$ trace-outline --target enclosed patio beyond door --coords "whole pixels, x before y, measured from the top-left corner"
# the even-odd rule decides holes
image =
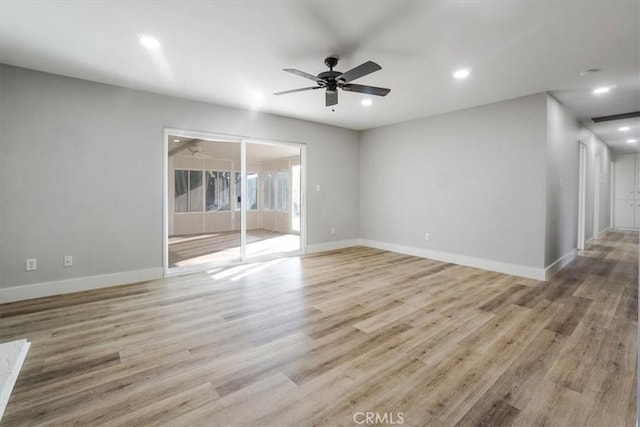
[[[241,138],[236,139],[196,133],[166,131],[165,243],[165,273],[175,273],[240,263],[244,261],[302,252],[304,227],[303,203],[304,191],[302,184],[303,172],[303,145],[254,141],[249,142]]]
[[[300,182],[301,148],[293,146],[269,145],[251,142],[246,144],[247,174],[248,205],[247,216],[247,239],[245,256],[250,257],[257,257],[281,253],[295,252],[302,250],[299,217],[301,201]],[[253,179],[257,180],[257,185],[251,185]],[[253,189],[258,192],[257,197],[252,193]],[[257,199],[256,205],[251,204]]]

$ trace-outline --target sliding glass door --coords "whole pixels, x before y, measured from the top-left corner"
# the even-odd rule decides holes
[[[303,145],[225,139],[197,133],[166,131],[167,155],[166,159],[165,216],[165,271],[169,273],[193,270],[294,253],[303,251],[304,230]]]
[[[196,138],[188,138],[171,135],[168,145],[168,191],[169,209],[168,264],[169,268],[194,266],[203,264],[236,262],[241,259],[241,239],[240,228],[242,211],[236,209],[237,186],[233,186],[235,174],[240,174],[241,162],[241,144],[236,142],[212,141]]]
[[[250,258],[282,253],[301,251],[301,244],[299,212],[301,202],[300,179],[301,151],[300,147],[247,143],[246,148],[247,169],[252,175],[257,177],[258,184],[256,188],[258,193],[256,210],[247,210],[246,250],[245,255]],[[294,222],[294,209],[298,210],[297,222]],[[298,187],[294,192],[294,182]]]

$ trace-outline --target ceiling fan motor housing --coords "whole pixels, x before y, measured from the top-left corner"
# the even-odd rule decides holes
[[[326,84],[327,91],[336,91],[338,84],[337,78],[343,73],[336,71],[327,71],[319,74],[318,78],[323,80]]]

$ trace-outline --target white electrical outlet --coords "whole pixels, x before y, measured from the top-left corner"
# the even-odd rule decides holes
[[[335,235],[336,234],[336,230],[335,227],[331,227],[331,231],[330,229],[332,235]]]
[[[64,256],[63,261],[63,266],[65,267],[69,267],[73,266],[73,260],[71,255],[67,255],[69,256]]]
[[[36,258],[31,258],[33,259],[27,259],[26,262],[26,271],[33,271],[37,270],[37,262]]]
[[[316,191],[321,191],[321,189],[320,184],[317,184],[316,187]]]
[[[425,233],[424,238],[425,241],[429,241],[430,239],[430,235],[429,233]]]

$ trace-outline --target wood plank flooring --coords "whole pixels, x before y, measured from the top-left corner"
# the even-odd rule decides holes
[[[414,426],[634,426],[636,418],[638,287],[638,233],[606,232],[548,283],[361,247],[143,283],[0,306],[1,325],[0,342],[26,337],[33,343],[1,425],[52,425],[339,426],[363,425],[369,411],[378,425],[391,423]]]
[[[240,254],[240,231],[230,231],[228,232],[219,232],[185,235],[170,236],[168,240],[168,255],[170,267],[198,264],[228,259],[239,258]],[[262,248],[262,252],[272,253],[299,250],[299,237],[292,234],[285,234],[274,231],[259,229],[247,230],[246,241],[248,245],[263,242],[267,249]],[[282,244],[282,239],[276,239],[284,236],[291,236],[293,244]],[[273,240],[272,245],[265,241]],[[257,255],[255,249],[251,254]],[[278,249],[278,245],[283,246]]]

